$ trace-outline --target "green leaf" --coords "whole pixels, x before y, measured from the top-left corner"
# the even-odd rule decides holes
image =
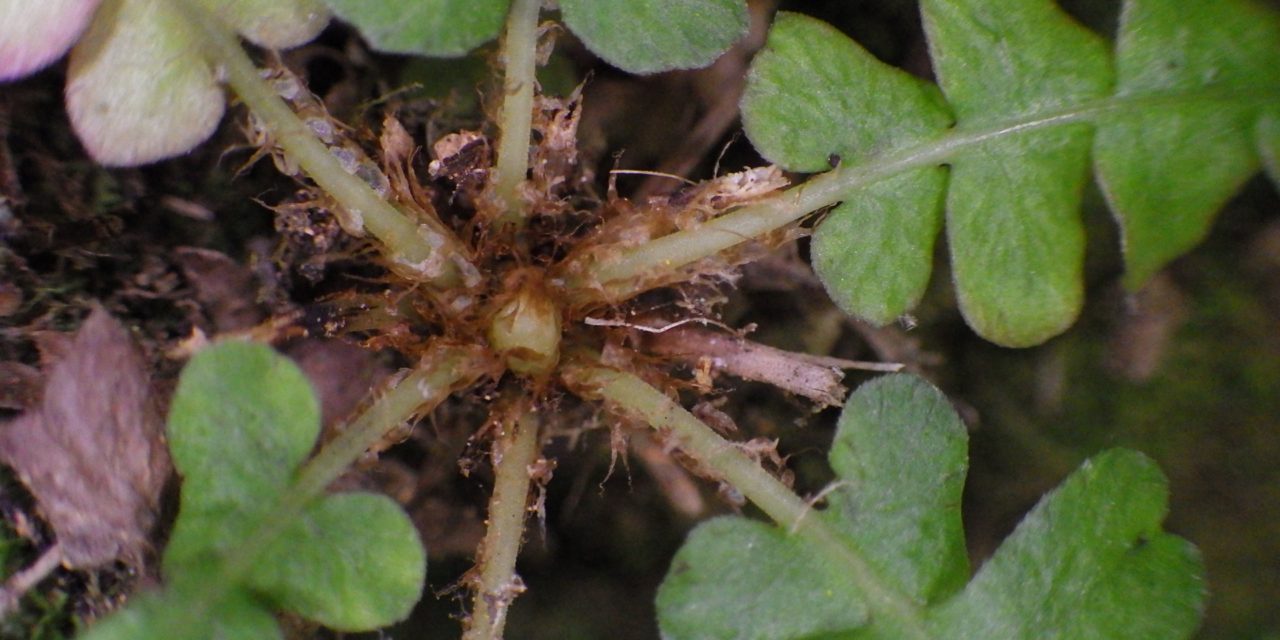
[[[952,175],[947,200],[947,230],[959,303],[968,323],[985,338],[1006,346],[1030,346],[1062,331],[1073,322],[1082,304],[1084,235],[1079,213],[1091,134],[1087,125],[1068,125],[1049,130],[1002,135],[967,150],[951,159]],[[1104,97],[1112,84],[1109,56],[1101,39],[1075,23],[1048,0],[1000,3],[977,0],[922,0],[923,17],[938,80],[964,129],[977,129],[1002,121]]]
[[[353,493],[329,496],[309,508],[264,555],[250,579],[251,586],[277,601],[278,605],[336,630],[351,631],[370,630],[389,625],[405,618],[419,599],[425,578],[426,560],[424,549],[412,522],[396,503],[382,495]]]
[[[207,10],[259,46],[281,49],[297,46],[310,41],[329,23],[329,12],[320,0],[290,0],[283,2],[279,0],[198,0]]]
[[[70,120],[87,151],[96,161],[109,166],[128,166],[144,164],[184,153],[211,136],[224,111],[224,96],[207,64],[190,44],[194,39],[183,16],[165,0],[104,0],[87,31],[71,52],[66,90],[66,104]]]
[[[1267,114],[1259,121],[1257,134],[1259,151],[1268,174],[1273,184],[1280,188],[1280,114]]]
[[[938,608],[930,617],[931,628],[949,638],[1125,638],[1171,639],[1189,637],[1197,628],[1204,602],[1203,567],[1196,551],[1188,542],[1159,530],[1167,508],[1167,483],[1152,461],[1133,451],[1113,450],[1085,463],[1032,511],[976,575],[962,595]]]
[[[869,560],[873,569],[911,597],[925,601],[948,594],[965,582],[967,566],[960,521],[960,501],[965,469],[966,430],[942,394],[917,377],[893,374],[864,385],[846,402],[830,457],[838,478],[826,511],[810,513],[844,536],[840,542]],[[828,550],[779,529],[738,518],[724,518],[699,526],[676,557],[658,596],[659,621],[665,633],[672,637],[749,637],[792,638],[861,627],[867,622],[866,599],[848,568]]]
[[[765,640],[809,637],[865,626],[868,612],[847,572],[806,548],[803,542],[779,529],[741,518],[722,517],[699,524],[675,557],[657,596],[658,619],[664,637],[677,639],[694,638],[750,638]]]
[[[176,467],[184,477],[180,510],[163,559],[167,589],[159,595],[148,597],[94,628],[104,638],[279,638],[269,607],[275,605],[337,630],[358,631],[375,629],[405,618],[419,598],[425,578],[425,550],[410,519],[390,498],[373,494],[341,494],[299,503],[297,494],[287,494],[299,465],[310,452],[319,429],[319,405],[307,379],[291,361],[261,344],[224,341],[201,352],[183,369],[169,414],[169,439]]]
[[[863,385],[846,402],[829,456],[831,465],[843,485],[828,498],[835,525],[845,531],[882,575],[893,576],[900,589],[920,600],[931,601],[960,589],[968,578],[968,564],[961,521],[961,500],[967,464],[967,430],[944,395],[925,381],[910,375],[889,375]]]
[[[588,48],[610,64],[632,73],[643,74],[675,69],[697,68],[709,65],[733,44],[747,33],[750,18],[744,0],[560,0],[560,7],[564,22]]]
[[[880,62],[848,38],[821,21],[796,14],[779,13],[764,49],[753,61],[741,106],[746,133],[764,157],[794,172],[827,170],[832,159],[845,163],[866,162],[896,144],[906,144],[938,135],[952,123],[949,111],[936,87]],[[826,216],[814,234],[813,264],[833,300],[846,312],[879,324],[886,324],[916,305],[925,290],[933,263],[933,244],[941,225],[941,209],[946,177],[941,167],[919,169],[866,187],[849,189],[839,194],[843,202]]]
[[[1006,346],[1028,346],[1048,339],[1071,325],[1082,304],[1084,235],[1078,212],[1090,151],[1103,189],[1121,222],[1131,287],[1139,286],[1156,269],[1200,240],[1215,210],[1257,169],[1259,159],[1279,183],[1280,132],[1280,15],[1251,0],[1131,0],[1125,3],[1118,40],[1119,60],[1113,62],[1100,39],[1073,22],[1049,0],[997,4],[979,0],[923,0],[922,7],[934,67],[948,102],[930,110],[924,97],[848,40],[811,20],[781,13],[750,73],[742,107],[745,129],[764,156],[795,171],[825,171],[824,162],[838,159],[841,166],[798,188],[807,210],[835,205],[814,233],[813,266],[839,307],[880,325],[915,306],[927,282],[937,222],[937,191],[946,189],[946,226],[959,304],[969,324],[985,338]],[[955,114],[955,128],[924,120],[904,128],[901,121],[934,111]],[[949,179],[925,177],[943,163],[951,167]]]
[[[197,354],[183,370],[171,406],[168,424],[169,443],[176,468],[183,477],[180,514],[164,556],[166,572],[181,571],[183,566],[208,554],[232,550],[269,515],[295,470],[314,446],[320,423],[319,406],[308,380],[293,363],[264,345],[240,342],[219,343]]]
[[[291,478],[295,468],[308,456],[320,431],[320,409],[309,381],[296,365],[267,346],[248,342],[222,342],[199,352],[183,369],[169,412],[168,435],[175,466],[184,479],[184,500],[223,504],[228,501],[248,504],[276,497]]]
[[[1213,216],[1258,168],[1258,153],[1252,140],[1261,110],[1275,117],[1280,111],[1274,99],[1265,100],[1265,92],[1280,90],[1280,68],[1275,63],[1280,47],[1280,16],[1257,3],[1241,0],[1129,0],[1125,5],[1117,42],[1118,95],[1132,97],[1186,92],[1255,95],[1252,101],[1205,100],[1189,103],[1155,104],[1137,113],[1127,112],[1106,117],[1100,124],[1094,150],[1097,175],[1103,191],[1120,222],[1127,265],[1125,283],[1137,289],[1170,260],[1195,246],[1207,233]]]
[[[510,0],[323,0],[337,16],[354,25],[375,49],[395,53],[448,57],[462,56],[472,49],[497,36],[503,26]]]
[[[188,640],[277,640],[283,637],[273,615],[259,602],[243,592],[234,592],[216,605],[204,624],[192,624],[189,611],[195,604],[169,592],[162,594],[142,594],[131,599],[128,607],[117,612],[91,627],[87,633],[78,636],[79,640],[171,640],[176,637]]]
[[[796,13],[778,13],[764,48],[752,62],[741,106],[744,126],[754,145],[765,158],[791,171],[814,172],[829,169],[833,154],[846,163],[864,160],[899,145],[931,139],[951,125],[950,111],[936,87],[875,59],[871,54],[828,24]]]
[[[825,511],[808,513],[833,535],[800,535],[737,517],[716,519],[698,527],[677,555],[658,595],[657,607],[664,638],[720,638],[903,637],[907,626],[917,635],[944,638],[1178,638],[1193,632],[1203,606],[1203,569],[1192,545],[1159,529],[1166,510],[1167,483],[1152,463],[1140,454],[1121,450],[1105,453],[1083,466],[1040,503],[961,592],[968,573],[960,519],[960,499],[965,468],[965,429],[945,398],[922,379],[895,374],[864,385],[851,396],[842,415],[830,458],[838,479]],[[861,558],[872,575],[855,581],[861,569],[851,557]],[[885,605],[891,599],[908,605]]]

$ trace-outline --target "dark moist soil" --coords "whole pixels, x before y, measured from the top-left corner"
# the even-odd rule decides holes
[[[805,243],[751,266],[728,296],[724,319],[734,326],[759,325],[753,339],[783,348],[848,358],[897,360],[943,387],[972,428],[972,467],[965,498],[966,527],[976,567],[1041,495],[1089,455],[1113,446],[1134,447],[1156,458],[1172,482],[1169,529],[1194,541],[1205,556],[1212,596],[1202,638],[1253,637],[1280,632],[1280,466],[1280,203],[1273,188],[1256,179],[1227,207],[1203,246],[1172,265],[1138,296],[1124,296],[1116,284],[1121,267],[1114,225],[1096,193],[1089,197],[1089,303],[1077,326],[1042,347],[1016,351],[997,348],[972,336],[955,309],[942,249],[932,290],[910,324],[876,329],[846,319],[827,302],[805,262]],[[60,107],[61,68],[3,87],[0,100],[0,419],[9,420],[35,405],[42,389],[41,347],[53,333],[73,331],[97,304],[125,323],[142,348],[160,391],[172,386],[181,361],[167,355],[187,337],[290,312],[319,314],[327,295],[369,288],[351,243],[314,237],[324,217],[280,218],[264,206],[289,202],[300,187],[264,161],[251,166],[235,108],[213,140],[186,157],[138,169],[104,170],[83,156]],[[514,606],[507,634],[513,638],[655,638],[653,595],[675,550],[697,519],[736,509],[703,481],[677,488],[658,484],[644,465],[642,443],[632,445],[625,463],[612,468],[607,428],[555,441],[548,453],[558,461],[540,528],[531,531],[518,568],[529,590]],[[715,107],[738,90],[744,57],[711,71],[633,78],[601,65],[567,41],[542,82],[550,90],[566,91],[589,72],[581,137],[585,161],[596,168],[602,193],[609,168],[657,169],[702,178],[762,162]],[[456,637],[463,604],[456,586],[480,537],[490,476],[478,462],[469,478],[459,473],[459,461],[481,458],[469,439],[484,413],[472,398],[448,404],[360,481],[398,495],[420,526],[432,556],[428,590],[414,618],[391,632],[394,637]],[[339,118],[360,128],[380,121],[381,111],[362,109],[368,100],[445,68],[460,80],[403,94],[400,115],[420,142],[481,122],[473,82],[487,70],[482,55],[444,66],[363,55],[349,33],[334,27],[318,43],[286,56]],[[778,438],[800,492],[816,492],[832,477],[824,459],[837,411],[821,411],[762,384],[723,385],[711,399],[750,437]],[[80,618],[111,609],[140,580],[118,567],[92,573],[59,571],[23,601],[20,614],[0,623],[0,638],[58,638],[71,636]],[[783,3],[834,22],[888,61],[925,76],[929,68],[912,2]],[[330,414],[338,415],[379,377],[402,363],[394,353],[283,343],[311,367]],[[30,562],[51,539],[22,487],[6,474],[0,496],[0,558],[7,574]],[[1113,3],[1079,1],[1066,4],[1088,24],[1104,27],[1114,20]],[[622,195],[656,194],[672,188],[660,179],[623,175],[616,183]],[[573,421],[587,421],[589,413],[566,405]],[[686,133],[701,124],[708,133],[695,141]],[[701,502],[697,516],[676,505]],[[298,628],[298,638],[326,634]],[[850,387],[870,377],[854,373]]]

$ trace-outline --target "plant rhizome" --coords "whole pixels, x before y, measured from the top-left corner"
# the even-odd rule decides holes
[[[352,265],[342,289],[330,292],[308,310],[304,324],[311,333],[357,341],[370,349],[395,349],[411,363],[448,351],[465,354],[466,382],[480,381],[486,392],[474,396],[492,402],[491,416],[471,438],[469,451],[493,438],[492,462],[499,467],[521,428],[544,434],[530,439],[533,464],[519,464],[516,494],[528,494],[529,478],[545,483],[554,464],[538,456],[546,434],[573,434],[584,428],[583,414],[565,403],[571,395],[594,397],[596,383],[582,379],[583,365],[603,365],[632,372],[672,395],[685,388],[709,392],[719,371],[770,383],[828,406],[841,403],[843,389],[831,363],[756,345],[717,319],[725,284],[735,281],[735,268],[805,234],[799,223],[740,243],[729,250],[692,264],[643,272],[622,280],[600,281],[595,268],[659,237],[696,227],[726,211],[771,195],[788,184],[780,169],[771,166],[728,174],[636,203],[618,195],[613,174],[607,179],[602,197],[593,169],[579,162],[577,132],[582,109],[581,87],[566,98],[534,97],[527,175],[513,182],[515,199],[502,197],[503,181],[494,163],[498,140],[482,131],[462,131],[441,136],[425,150],[409,131],[433,129],[424,121],[404,123],[388,114],[376,142],[334,119],[287,69],[275,67],[272,85],[346,167],[409,217],[436,251],[421,263],[395,258],[364,240],[363,218],[308,182],[291,201],[276,206],[279,227],[287,229],[284,255],[339,254]],[[491,626],[522,588],[511,572],[484,586],[482,565],[472,575],[481,617]],[[301,177],[299,170],[260,127],[257,141],[284,173]],[[742,449],[758,459],[775,458],[771,443],[761,441]],[[625,456],[626,434],[616,423],[611,440],[614,456]],[[495,540],[492,528],[499,517],[491,512],[488,546],[513,544]],[[454,286],[425,284],[423,274]],[[694,472],[718,481],[712,471],[697,467]],[[404,386],[403,376],[396,376],[385,387]],[[461,467],[468,471],[477,461],[465,458]],[[376,146],[377,163],[364,151]]]

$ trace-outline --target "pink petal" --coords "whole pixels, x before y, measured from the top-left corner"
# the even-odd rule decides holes
[[[0,81],[10,80],[30,74],[60,58],[71,46],[83,31],[101,0],[0,0]]]

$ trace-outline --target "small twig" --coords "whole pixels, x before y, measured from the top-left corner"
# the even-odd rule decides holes
[[[620,174],[627,175],[644,175],[654,177],[666,178],[683,182],[689,185],[698,185],[695,181],[686,178],[682,176],[658,171],[640,170],[614,169],[608,172],[612,175]]]
[[[655,327],[619,320],[587,317],[582,320],[587,326],[594,326],[624,328],[628,328],[651,334],[661,334],[687,324],[696,323],[711,326],[716,326],[732,332],[730,327],[718,321],[707,318],[688,318]]]
[[[851,485],[848,481],[842,480],[828,484],[818,493],[805,501],[806,507],[805,512],[801,514],[800,519],[793,523],[789,529],[789,533],[794,535],[797,529],[804,518],[818,503],[822,501],[829,495],[839,488]]]
[[[848,389],[841,384],[843,377],[842,369],[856,369],[893,372],[903,368],[901,364],[866,362],[791,352],[749,341],[736,336],[726,336],[711,331],[696,329],[684,329],[656,335],[646,341],[646,347],[652,353],[678,358],[696,367],[708,367],[744,379],[768,383],[789,392],[800,395],[826,406],[840,406]]]
[[[16,609],[21,598],[29,591],[51,574],[60,564],[62,560],[62,550],[60,544],[55,543],[43,552],[31,566],[11,576],[0,589],[0,619],[5,618]]]
[[[815,365],[843,369],[851,369],[868,371],[892,373],[901,371],[905,367],[904,363],[890,362],[880,362],[855,360],[801,353],[790,352],[791,355],[797,359],[806,361]]]

